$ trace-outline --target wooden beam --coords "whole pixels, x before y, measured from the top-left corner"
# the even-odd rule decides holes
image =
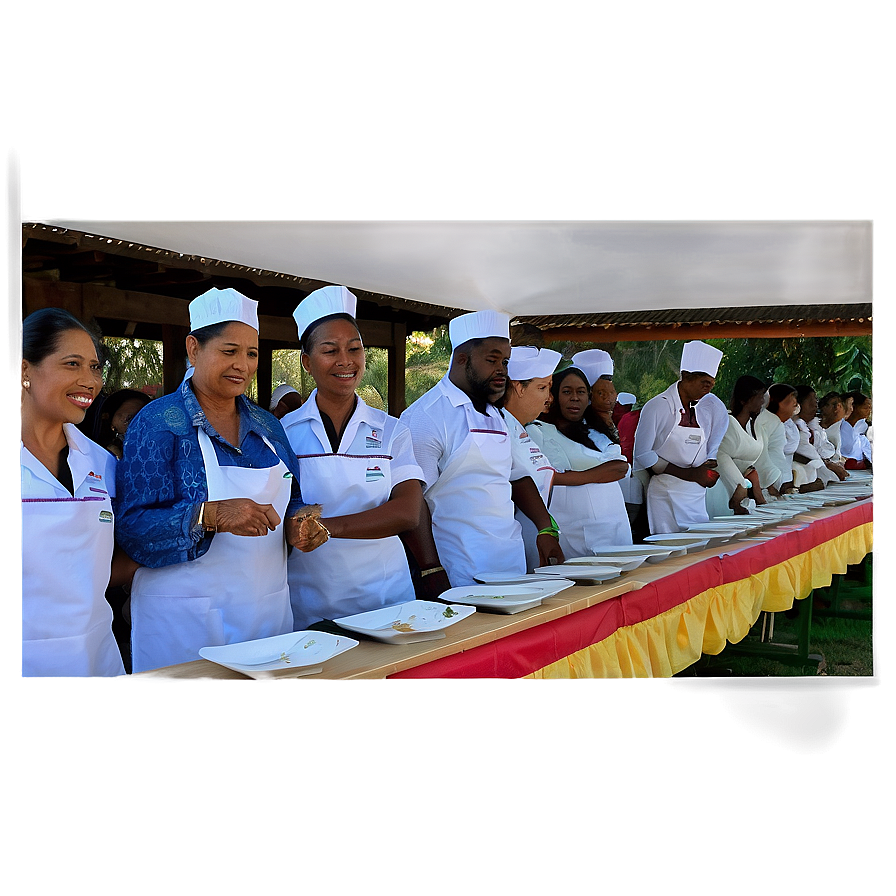
[[[388,401],[388,414],[397,417],[406,408],[405,368],[406,364],[406,343],[407,329],[405,324],[401,322],[392,323],[392,344],[387,347],[388,372],[387,377]]]
[[[272,391],[272,355],[273,347],[267,340],[259,339],[259,352],[257,374],[257,395],[258,405],[264,409],[269,407]]]
[[[747,321],[739,323],[647,326],[643,325],[632,326],[618,325],[603,327],[571,327],[545,328],[543,332],[545,343],[562,341],[581,342],[686,340],[717,338],[770,338],[823,337],[872,335],[872,321],[867,319],[863,322],[855,321],[834,322],[802,321],[762,323]]]
[[[189,328],[172,324],[163,324],[163,389],[165,394],[169,394],[175,391],[179,386],[186,370],[187,356],[185,343]]]

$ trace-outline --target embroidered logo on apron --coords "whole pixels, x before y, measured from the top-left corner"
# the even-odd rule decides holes
[[[113,523],[113,514],[109,511],[105,510],[100,512],[99,517],[99,521],[105,523]]]
[[[366,481],[370,482],[384,477],[384,474],[379,466],[375,465],[366,469]]]

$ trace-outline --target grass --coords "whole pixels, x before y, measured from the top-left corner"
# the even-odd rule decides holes
[[[821,675],[836,676],[869,676],[873,674],[872,621],[868,619],[829,617],[818,615],[830,597],[829,589],[817,590],[813,596],[814,608],[809,640],[809,653],[823,656],[823,663],[798,665],[767,657],[738,655],[736,646],[728,647],[716,656],[704,656],[694,665],[679,673],[677,677],[701,676],[752,677]],[[871,612],[872,584],[870,556],[867,563],[851,567],[840,583],[840,609],[846,611]],[[773,644],[798,644],[799,620],[789,618],[783,613],[775,613]],[[759,646],[762,627],[762,615],[741,644]]]

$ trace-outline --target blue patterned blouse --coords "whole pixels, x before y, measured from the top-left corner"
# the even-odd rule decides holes
[[[240,448],[231,447],[212,427],[198,403],[188,377],[175,392],[157,399],[145,406],[129,424],[123,446],[123,458],[117,463],[115,513],[116,539],[128,555],[143,566],[157,568],[201,557],[208,549],[214,536],[206,533],[198,524],[199,507],[208,497],[206,475],[197,433],[200,425],[210,438],[220,465],[267,469],[282,459],[292,474],[292,493],[286,515],[292,515],[303,502],[300,491],[298,465],[279,420],[240,395],[237,401],[240,417]],[[276,457],[261,437],[266,437],[276,449]]]

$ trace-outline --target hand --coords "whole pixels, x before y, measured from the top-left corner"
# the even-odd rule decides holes
[[[780,497],[780,493],[778,489],[773,486],[768,486],[768,494],[774,498]]]
[[[555,558],[557,563],[563,563],[565,559],[563,552],[559,544],[559,540],[551,535],[545,533],[537,535],[536,542],[540,565],[545,566],[552,565],[550,561]]]
[[[443,593],[451,588],[450,581],[447,572],[441,570],[422,577],[419,581],[419,590],[421,594],[421,599],[428,600],[436,599]]]
[[[746,512],[744,508],[741,507],[741,502],[748,497],[746,488],[741,484],[739,483],[736,487],[729,502],[729,508],[733,509],[735,513],[742,512]]]
[[[834,462],[826,461],[826,466],[837,475],[838,479],[841,481],[845,480],[849,475],[843,466]]]
[[[301,516],[297,515],[286,520],[286,533],[287,543],[293,547],[303,552],[310,552],[321,546],[329,539],[330,535],[326,527],[322,523],[318,513]]]
[[[705,462],[698,467],[693,468],[693,475],[692,480],[705,488],[709,488],[713,486],[718,479],[718,475],[713,468],[718,464],[714,460]]]
[[[263,536],[274,530],[280,523],[281,519],[271,504],[259,504],[249,498],[238,498],[218,501],[206,502],[206,521],[214,523],[217,532],[223,532],[241,536]]]

